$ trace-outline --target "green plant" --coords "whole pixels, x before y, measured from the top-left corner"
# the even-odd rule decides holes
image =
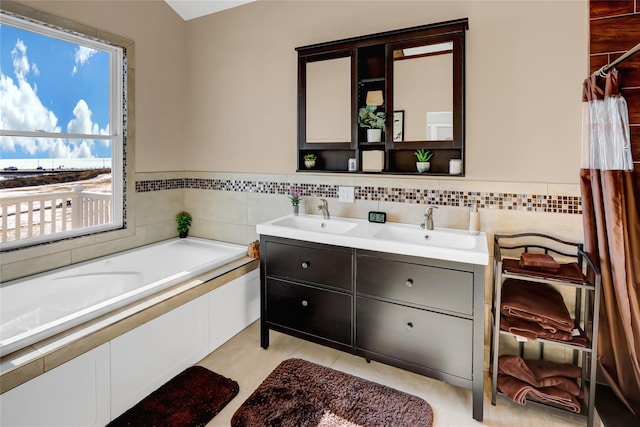
[[[315,161],[317,158],[316,154],[312,153],[304,155],[304,160],[307,161]]]
[[[177,225],[178,225],[177,230],[180,233],[187,233],[190,226],[191,226],[192,222],[192,216],[187,212],[180,212],[182,213],[177,214],[175,218]]]
[[[419,162],[428,162],[434,154],[428,150],[423,149],[419,149],[415,151],[415,154]]]
[[[383,112],[375,112],[378,106],[371,105],[367,105],[359,109],[358,119],[358,123],[360,127],[373,129],[381,129],[384,131],[386,128],[386,114]]]
[[[288,196],[291,201],[292,206],[298,206],[302,198],[301,197],[301,191],[298,189],[291,186],[290,189],[290,195]]]

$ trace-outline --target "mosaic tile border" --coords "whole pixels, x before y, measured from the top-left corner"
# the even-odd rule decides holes
[[[581,196],[574,196],[487,192],[411,189],[387,187],[355,186],[355,200],[381,201],[442,206],[458,206],[462,207],[476,204],[481,208],[486,208],[551,213],[582,214]],[[177,189],[194,189],[288,195],[292,186],[300,190],[302,196],[333,198],[338,198],[338,185],[316,184],[293,184],[282,182],[187,178],[148,180],[137,181],[135,187],[137,193]]]

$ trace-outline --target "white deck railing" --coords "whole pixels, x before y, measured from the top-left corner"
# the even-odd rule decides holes
[[[0,231],[0,242],[5,242],[46,235],[68,230],[103,224],[111,222],[112,194],[84,192],[78,187],[75,191],[52,193],[47,193],[9,197],[0,196],[0,214],[1,218]]]

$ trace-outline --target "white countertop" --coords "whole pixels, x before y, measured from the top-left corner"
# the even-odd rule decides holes
[[[354,248],[435,259],[482,265],[488,265],[489,259],[486,233],[482,232],[478,235],[472,235],[466,230],[450,229],[437,227],[433,230],[425,230],[416,224],[387,223],[383,224],[371,223],[366,220],[350,218],[333,218],[326,220],[319,215],[287,215],[255,226],[258,234]]]

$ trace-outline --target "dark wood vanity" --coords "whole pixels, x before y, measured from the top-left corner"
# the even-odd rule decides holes
[[[261,346],[266,349],[269,345],[269,331],[274,330],[444,381],[451,384],[471,389],[473,394],[473,418],[481,422],[483,416],[484,294],[484,266],[480,265],[395,254],[261,235]]]
[[[348,172],[348,159],[356,159],[356,172],[363,172],[363,157],[367,151],[374,151],[384,159],[380,172],[394,174],[416,174],[415,149],[428,149],[434,153],[428,175],[448,175],[450,159],[459,159],[462,164],[460,175],[464,175],[465,145],[465,32],[468,27],[468,19],[455,20],[305,46],[297,48],[298,60],[298,171]],[[366,105],[368,94],[377,93],[381,98],[382,104],[377,103],[377,111],[386,113],[386,129],[380,142],[367,142],[366,129],[358,126],[358,110]],[[314,153],[318,160],[312,169],[305,168],[304,156]]]

